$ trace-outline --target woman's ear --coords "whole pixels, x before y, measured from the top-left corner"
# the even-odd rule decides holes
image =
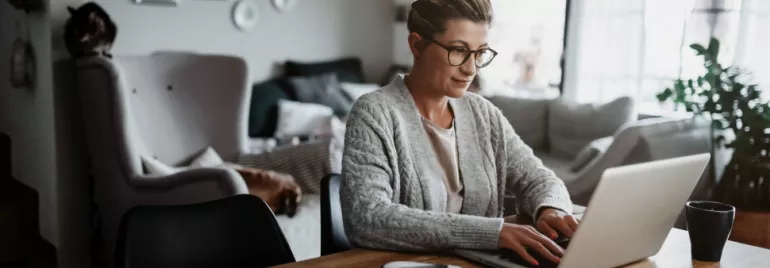
[[[408,41],[410,50],[412,53],[415,59],[419,58],[422,47],[423,38],[417,33],[415,32],[411,32],[408,37]]]

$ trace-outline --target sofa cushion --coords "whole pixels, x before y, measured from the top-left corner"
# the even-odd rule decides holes
[[[305,76],[318,75],[328,73],[332,73],[336,74],[340,82],[363,83],[364,81],[362,64],[359,58],[344,58],[335,60],[315,62],[308,62],[286,61],[285,66],[286,76]]]
[[[258,138],[273,137],[276,129],[278,114],[278,100],[285,100],[290,98],[286,92],[286,80],[282,78],[276,78],[256,84],[252,87],[252,91],[249,115],[249,119],[248,129],[250,137]]]
[[[548,124],[549,153],[565,158],[574,158],[582,148],[590,142],[601,137],[611,136],[625,124],[634,121],[637,117],[633,100],[629,97],[622,97],[605,104],[581,104],[558,100],[551,102],[549,107]]]
[[[359,98],[365,94],[377,90],[381,87],[377,84],[369,83],[353,83],[343,82],[340,84],[342,90],[350,101],[355,102]]]
[[[316,134],[315,132],[320,130],[327,125],[333,116],[333,112],[331,108],[323,105],[311,103],[306,103],[284,100],[280,100],[278,106],[278,124],[274,135],[279,138],[290,138],[300,136],[306,136]]]
[[[331,72],[326,74],[297,77],[292,77],[288,78],[291,90],[297,101],[309,103],[314,103],[324,105],[331,108],[337,116],[346,116],[352,107],[352,103],[344,93],[336,75]]]
[[[488,98],[494,105],[500,109],[505,117],[512,126],[521,139],[535,151],[543,151],[547,149],[547,127],[548,111],[550,100],[542,99],[531,99],[515,98],[503,96],[493,96]]]

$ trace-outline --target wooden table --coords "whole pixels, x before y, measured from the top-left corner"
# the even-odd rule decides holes
[[[770,250],[729,241],[724,249],[721,263],[704,263],[692,261],[690,255],[690,244],[687,232],[679,229],[672,229],[658,254],[645,260],[625,266],[630,268],[675,267],[723,267],[727,268],[734,267],[770,267]],[[393,261],[412,261],[432,263],[457,265],[463,267],[484,267],[480,265],[461,258],[447,255],[429,255],[358,249],[348,251],[295,263],[277,266],[281,268],[308,267],[380,267],[384,264]]]

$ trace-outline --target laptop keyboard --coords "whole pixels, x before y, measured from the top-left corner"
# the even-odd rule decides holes
[[[507,260],[519,265],[526,267],[538,267],[545,268],[552,267],[556,267],[559,265],[543,257],[537,252],[533,250],[529,249],[526,251],[538,261],[540,265],[538,266],[535,265],[526,261],[522,258],[515,252],[511,250],[507,249],[501,249],[497,252],[500,258]],[[561,239],[556,241],[558,245],[565,249],[566,249],[569,244],[569,239]]]

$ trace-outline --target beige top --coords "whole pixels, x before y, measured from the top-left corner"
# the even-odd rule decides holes
[[[455,213],[460,213],[463,202],[463,185],[460,179],[458,161],[458,156],[455,132],[454,121],[449,129],[445,129],[430,121],[422,117],[423,126],[431,143],[438,160],[439,164],[443,170],[443,174],[434,174],[434,177],[443,178],[447,193],[446,212]]]

